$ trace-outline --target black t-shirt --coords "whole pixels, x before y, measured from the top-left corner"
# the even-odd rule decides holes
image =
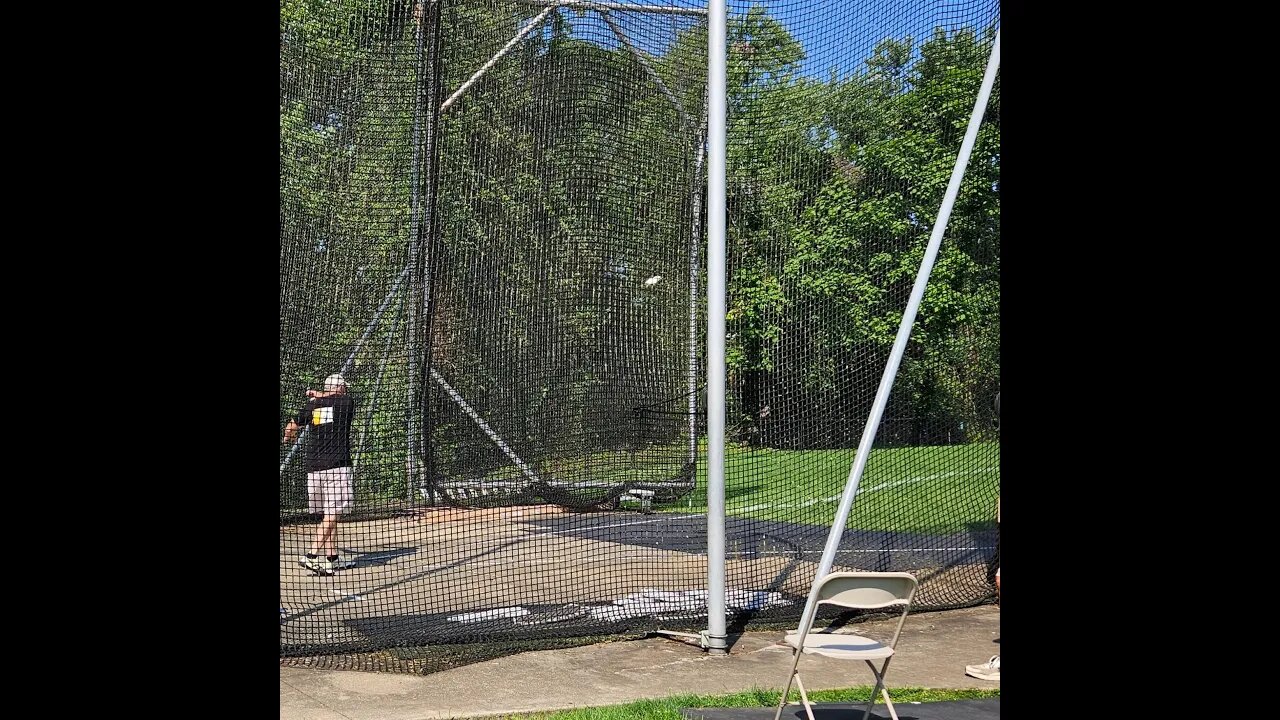
[[[335,396],[309,399],[304,407],[294,419],[299,426],[308,428],[306,443],[306,472],[313,472],[351,465],[350,431],[354,417],[355,403],[349,393]]]

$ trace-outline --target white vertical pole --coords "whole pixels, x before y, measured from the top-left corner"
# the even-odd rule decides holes
[[[708,171],[708,343],[707,371],[708,453],[707,481],[708,597],[708,626],[705,643],[710,655],[727,655],[726,613],[725,492],[725,421],[726,245],[726,74],[727,22],[725,0],[708,0],[708,94],[709,98]]]
[[[997,31],[988,64],[962,144],[921,264],[888,360],[849,475],[799,626],[801,645],[813,620],[819,581],[829,573],[876,434],[920,304],[962,181],[999,66],[1000,35]]]

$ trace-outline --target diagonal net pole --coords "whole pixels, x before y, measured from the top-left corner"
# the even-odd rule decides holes
[[[920,304],[968,163],[999,67],[1000,35],[997,31],[984,76],[957,159],[901,322],[856,454],[831,530],[800,621],[798,645],[802,648],[816,611],[817,595],[821,579],[830,572],[874,440]]]
[[[400,274],[365,329],[338,372],[345,375],[350,369],[355,359],[365,343],[376,328],[382,316],[408,276],[410,267],[406,267]],[[298,447],[300,447],[309,426],[304,426],[279,467],[279,471],[282,475],[292,459]]]
[[[473,85],[494,66],[522,40],[540,26],[557,6],[553,5],[547,7],[534,18],[488,61],[465,82],[448,98],[443,102],[440,109],[441,114],[451,106]]]
[[[684,106],[666,85],[653,67],[635,47],[607,10],[600,10],[600,15],[620,42],[639,63],[650,78],[676,110],[686,131],[693,131],[692,124]]]

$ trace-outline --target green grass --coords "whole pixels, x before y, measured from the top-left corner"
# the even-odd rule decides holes
[[[686,708],[774,708],[779,700],[780,691],[756,690],[720,696],[677,695],[655,700],[648,700],[619,705],[527,714],[491,716],[490,720],[683,720],[680,710]],[[971,689],[945,690],[921,688],[890,688],[895,706],[916,702],[934,702],[1000,697],[1000,689]],[[809,699],[816,703],[866,703],[872,689],[871,685],[847,689],[809,692]],[[793,688],[790,698],[794,704],[799,702],[799,693]],[[884,710],[883,700],[878,700],[872,711]]]
[[[993,508],[1000,484],[998,443],[972,443],[963,445],[874,449],[866,466],[849,526],[865,530],[901,532],[949,532],[994,526]],[[803,523],[830,527],[856,454],[856,449],[804,450],[751,449],[731,444],[726,449],[726,512],[731,517]],[[544,471],[553,478],[590,477],[594,483],[661,482],[674,479],[673,458],[682,458],[688,448],[668,445],[635,452],[611,451],[546,461]],[[699,448],[699,467],[694,490],[677,501],[654,506],[660,512],[706,513],[706,442]],[[515,468],[508,465],[491,473],[488,479],[524,482]],[[507,500],[495,494],[492,503],[500,506]]]
[[[873,449],[860,482],[851,525],[865,530],[939,532],[993,526],[993,508],[999,485],[999,443],[974,443],[962,445]],[[731,444],[725,449],[726,513],[732,517],[807,523],[820,526],[831,525],[857,449],[803,450],[751,449]],[[671,480],[671,459],[684,453],[682,448],[668,447],[632,454],[623,452],[601,453],[548,465],[551,472],[564,478],[584,473],[599,482],[658,481]],[[658,511],[706,513],[706,447],[703,441],[699,451],[699,465],[694,491],[676,501],[655,506]]]
[[[860,482],[851,525],[861,529],[895,531],[945,531],[993,523],[993,503],[999,487],[999,444],[976,443],[966,445],[873,449]],[[855,449],[799,451],[729,447],[726,452],[726,513],[732,517],[805,522],[830,526],[856,454]],[[679,501],[660,509],[671,512],[706,512],[706,468],[700,466],[695,490]]]

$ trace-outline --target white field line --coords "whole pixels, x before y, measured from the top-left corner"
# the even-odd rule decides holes
[[[986,467],[973,470],[948,472],[919,477],[902,479],[888,482],[873,487],[859,488],[858,495],[879,491],[899,486],[929,481],[952,476],[962,475],[984,474],[999,468]],[[840,501],[842,494],[830,497],[809,499],[799,503],[791,503],[774,505],[766,503],[739,508],[727,508],[736,512],[742,513],[773,509],[791,509],[807,507],[822,503],[834,503]]]

